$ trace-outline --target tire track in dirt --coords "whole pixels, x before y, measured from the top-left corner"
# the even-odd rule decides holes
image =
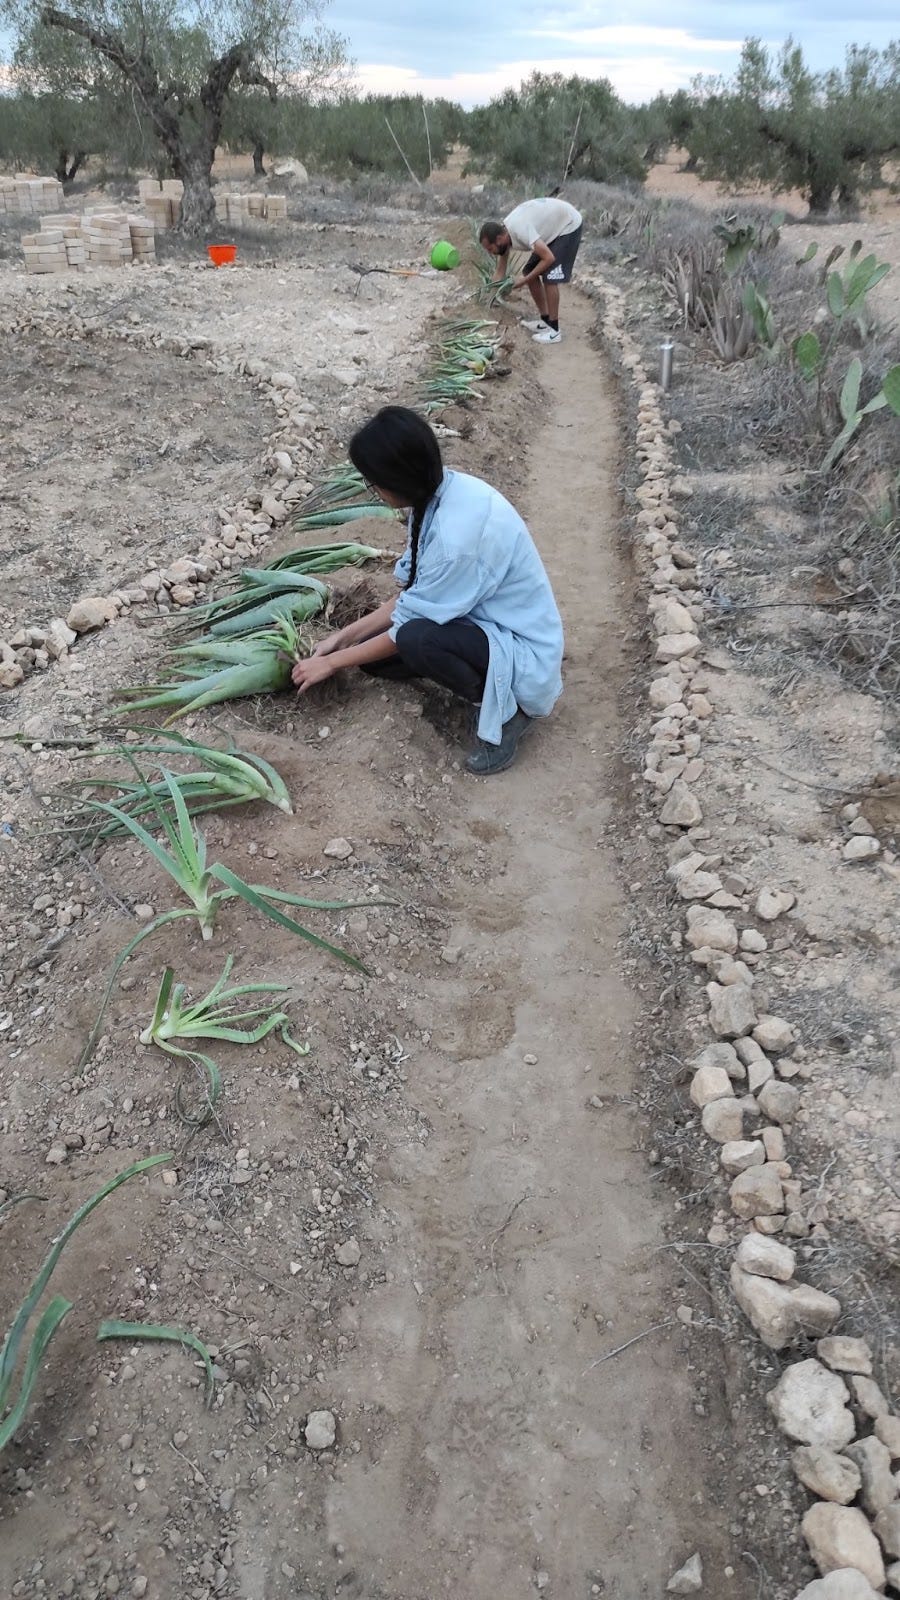
[[[397,1147],[382,1196],[396,1240],[392,1273],[362,1304],[355,1350],[343,1366],[344,1410],[372,1413],[371,1443],[337,1475],[328,1493],[328,1542],[343,1555],[345,1593],[427,1600],[444,1593],[517,1600],[536,1586],[558,1600],[598,1594],[630,1600],[661,1596],[668,1576],[697,1547],[703,1552],[712,1593],[741,1596],[742,1578],[726,1576],[727,1520],[698,1417],[662,1254],[663,1204],[635,1147],[633,1037],[641,1028],[640,1004],[617,971],[617,945],[627,921],[613,857],[602,836],[613,809],[619,734],[616,700],[626,669],[624,630],[633,578],[616,541],[618,438],[613,388],[589,342],[590,310],[573,295],[564,346],[548,352],[526,486],[518,499],[547,560],[568,629],[567,693],[510,775],[461,789],[454,825],[488,846],[483,904],[473,907],[460,897],[449,943],[461,957],[431,990],[431,1051],[417,1056],[409,1092],[434,1129],[426,1145]],[[473,1050],[483,1003],[494,1021],[505,1010],[509,1027]],[[597,1358],[659,1322],[666,1326],[607,1363]],[[479,959],[492,977],[478,984],[466,968]],[[441,1043],[459,1038],[462,1019],[467,1056]]]

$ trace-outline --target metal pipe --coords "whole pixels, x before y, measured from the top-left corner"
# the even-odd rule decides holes
[[[660,386],[663,391],[668,391],[671,385],[673,366],[674,341],[667,340],[661,344],[660,349],[661,354],[660,367]]]

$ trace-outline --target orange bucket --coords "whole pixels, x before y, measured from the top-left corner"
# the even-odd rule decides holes
[[[234,262],[236,255],[236,245],[207,245],[207,252],[212,264],[217,268]]]

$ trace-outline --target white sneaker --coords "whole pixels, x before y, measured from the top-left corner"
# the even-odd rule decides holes
[[[547,343],[559,342],[562,337],[561,332],[544,325],[539,331],[535,332],[532,336],[534,342]]]
[[[519,325],[528,331],[535,332],[544,329],[547,325],[542,318],[527,320],[522,318]]]

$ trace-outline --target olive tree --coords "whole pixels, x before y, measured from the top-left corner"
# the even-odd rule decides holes
[[[639,115],[621,102],[608,81],[535,72],[516,90],[511,89],[468,114],[466,136],[475,166],[500,178],[526,177],[550,188],[573,178],[586,178],[608,183],[629,179],[642,181],[646,174],[643,152],[648,145]]]
[[[748,179],[802,191],[813,214],[825,214],[836,199],[844,208],[853,206],[861,194],[881,181],[883,162],[900,150],[900,45],[894,43],[881,52],[868,47],[850,47],[843,67],[815,74],[806,66],[801,49],[790,39],[774,57],[757,39],[746,40],[735,78],[699,80],[694,88],[692,117],[686,131],[687,147],[703,175],[735,183]]]
[[[210,174],[230,98],[261,89],[272,102],[286,85],[293,88],[339,66],[346,56],[344,41],[323,29],[321,0],[73,0],[64,8],[38,0],[0,0],[0,14],[15,26],[18,42],[47,31],[76,41],[82,59],[102,63],[164,153],[171,173],[184,182],[180,226],[186,233],[203,234],[213,227],[215,216]]]

